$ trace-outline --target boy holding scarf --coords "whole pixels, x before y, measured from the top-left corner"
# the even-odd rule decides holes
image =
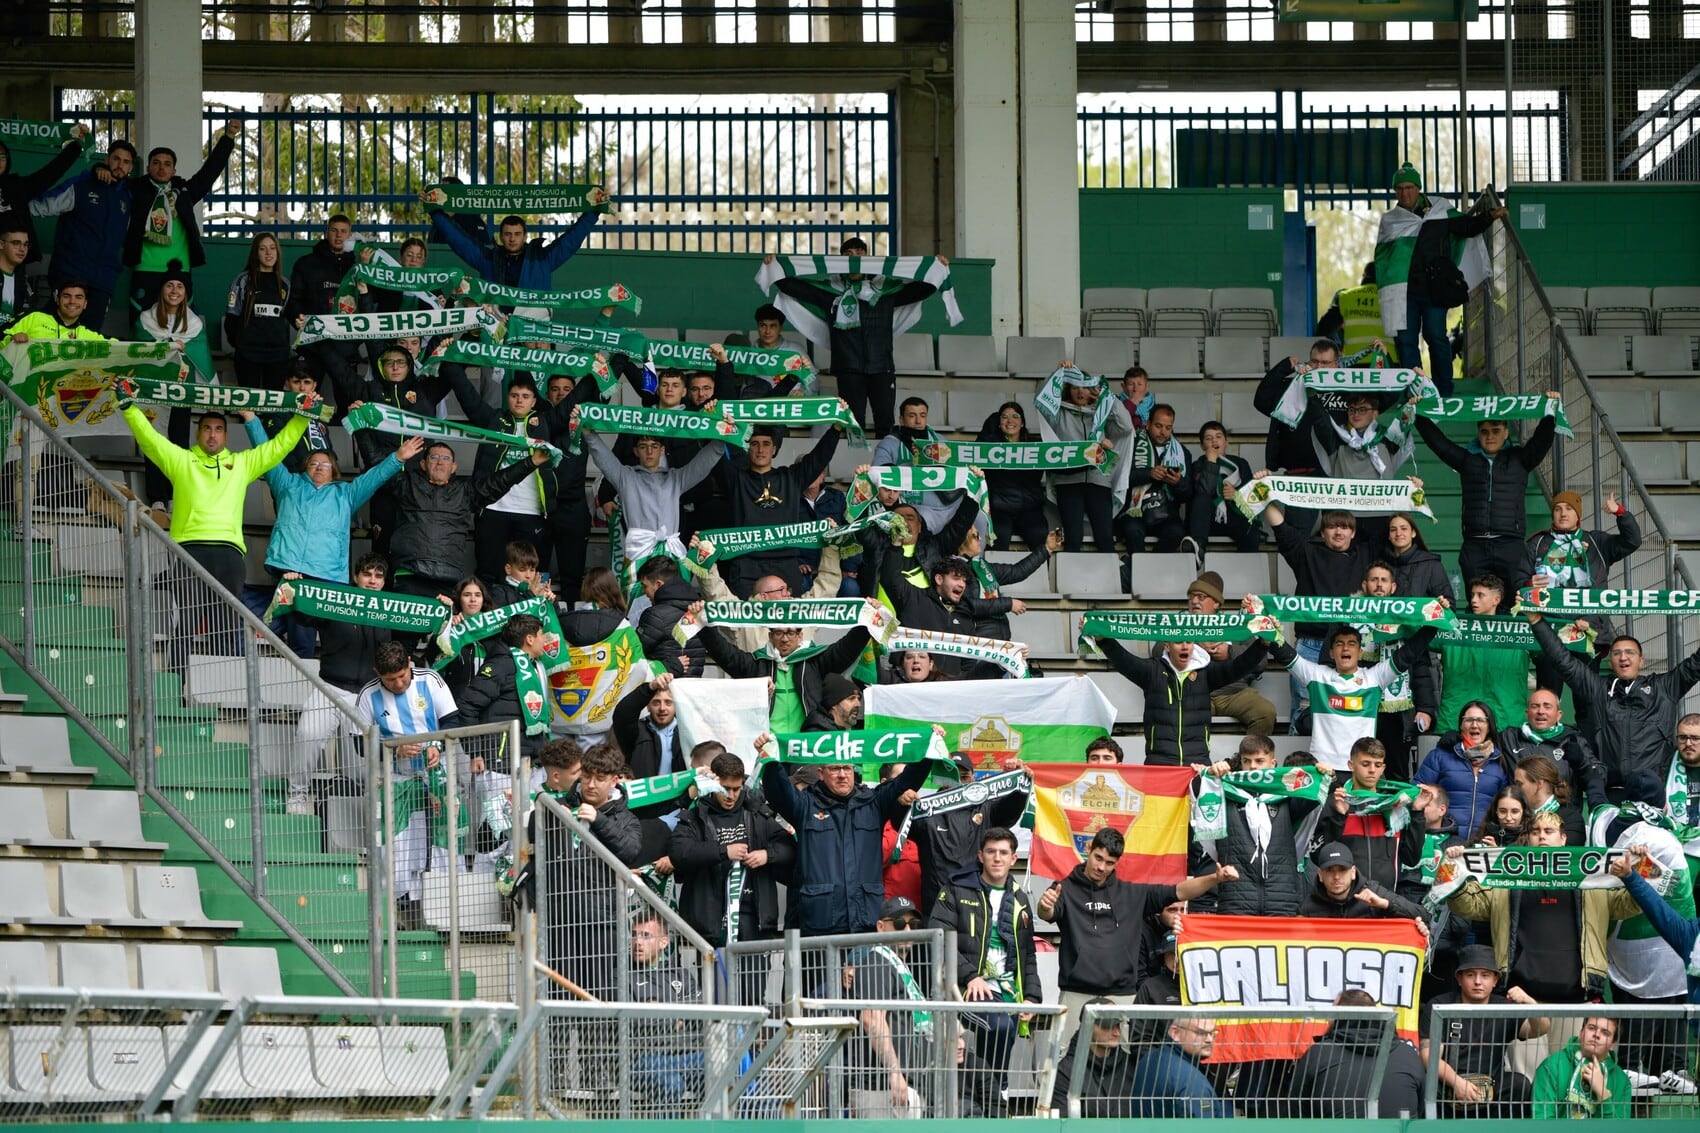
[[[1382,741],[1367,736],[1352,744],[1345,780],[1334,789],[1318,823],[1317,837],[1326,843],[1339,842],[1348,846],[1363,876],[1389,890],[1396,890],[1402,869],[1420,865],[1419,855],[1424,845],[1425,820],[1414,803],[1420,789],[1408,784],[1383,779],[1388,757]]]
[[[532,756],[549,740],[550,700],[548,675],[542,659],[550,643],[542,621],[532,614],[518,614],[511,618],[500,634],[501,649],[492,650],[461,696],[462,724],[471,725],[518,719],[521,723],[521,754]],[[511,762],[504,738],[496,741],[494,757],[489,760],[475,755],[471,770],[476,776],[488,769],[504,775],[510,773]]]
[[[1529,584],[1534,587],[1598,588],[1607,586],[1610,568],[1640,548],[1643,539],[1637,521],[1612,491],[1607,494],[1603,509],[1617,518],[1617,534],[1601,530],[1587,530],[1581,527],[1582,498],[1577,492],[1561,491],[1552,496],[1552,526],[1531,536],[1527,542],[1533,576]],[[1564,681],[1559,671],[1542,656],[1535,657],[1536,684],[1541,688],[1562,691]],[[1597,631],[1600,640],[1609,641],[1615,632],[1608,618],[1596,616],[1583,619]]]
[[[166,146],[150,149],[145,176],[135,180],[131,193],[133,201],[123,247],[123,263],[132,269],[130,281],[130,323],[156,302],[169,265],[174,260],[193,268],[204,266],[206,261],[194,209],[223,176],[235,144],[243,129],[241,121],[228,121],[201,168],[187,181],[177,175],[177,154]]]

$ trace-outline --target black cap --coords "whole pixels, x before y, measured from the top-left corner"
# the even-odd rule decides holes
[[[1177,942],[1176,935],[1172,932],[1161,935],[1156,942],[1156,954],[1163,955],[1176,952],[1177,948]]]
[[[919,917],[919,911],[916,905],[906,897],[900,896],[894,896],[887,899],[881,907],[880,919],[896,923],[901,919],[911,916]]]
[[[1315,857],[1316,866],[1320,869],[1324,869],[1336,867],[1355,868],[1355,862],[1352,852],[1345,844],[1338,842],[1333,842],[1324,846]]]
[[[951,760],[959,770],[971,773],[975,770],[972,758],[965,752],[958,750],[949,752]]]
[[[1455,970],[1460,973],[1472,970],[1487,970],[1499,973],[1499,966],[1495,951],[1491,946],[1477,944],[1466,946],[1460,949]]]
[[[822,680],[823,704],[828,708],[834,707],[849,697],[856,694],[858,689],[854,682],[840,673],[828,672]]]

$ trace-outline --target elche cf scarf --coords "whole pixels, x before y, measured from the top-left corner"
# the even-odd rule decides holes
[[[773,743],[760,750],[761,760],[777,760],[783,763],[823,766],[850,764],[902,764],[924,760],[948,764],[952,759],[941,738],[931,728],[895,728],[852,730],[825,732],[781,733],[773,737]]]
[[[450,308],[372,313],[311,315],[298,331],[296,346],[327,340],[390,340],[415,336],[423,338],[457,334],[476,329],[494,333],[501,327],[498,318],[480,307],[454,307]]]
[[[719,782],[707,768],[695,768],[643,779],[629,779],[621,782],[620,789],[630,807],[634,809],[671,802],[687,797],[694,788],[698,797],[724,793]]]
[[[1524,889],[1548,891],[1614,888],[1622,886],[1621,880],[1608,872],[1611,861],[1628,856],[1628,850],[1596,847],[1469,846],[1453,857],[1442,852],[1435,866],[1435,883],[1424,900],[1429,909],[1436,909],[1472,880],[1485,889]],[[1637,863],[1635,868],[1651,882],[1661,875],[1663,869],[1649,858]]]
[[[282,390],[267,390],[218,385],[205,385],[135,377],[119,379],[118,391],[122,400],[132,400],[158,405],[199,410],[248,411],[259,413],[288,413],[323,422],[331,420],[335,408],[319,397]]]
[[[528,289],[490,282],[478,277],[470,277],[465,282],[464,293],[477,303],[511,307],[530,307],[551,310],[620,308],[635,314],[641,313],[642,299],[620,283],[601,287],[582,288],[568,291]]]
[[[577,407],[578,426],[573,430],[569,446],[574,453],[582,451],[582,431],[587,428],[600,433],[613,433],[669,439],[720,441],[746,448],[751,430],[749,426],[735,423],[718,416],[667,409],[654,409],[587,402]]]
[[[1393,626],[1419,628],[1432,625],[1444,630],[1456,625],[1452,611],[1438,599],[1423,596],[1353,597],[1315,597],[1278,594],[1250,595],[1252,614],[1247,624],[1252,633],[1265,637],[1271,621],[1364,623],[1380,628]]]
[[[1649,590],[1553,588],[1526,588],[1519,590],[1513,613],[1537,612],[1550,617],[1584,617],[1615,614],[1685,615],[1700,611],[1700,590]]]
[[[1354,393],[1386,395],[1400,398],[1414,386],[1419,396],[1438,398],[1438,391],[1428,377],[1408,368],[1369,368],[1311,367],[1295,374],[1274,410],[1270,414],[1271,418],[1289,427],[1295,427],[1303,416],[1309,392],[1314,391],[1349,395]]]
[[[611,199],[602,186],[590,184],[561,184],[550,186],[510,184],[471,185],[439,182],[428,185],[421,193],[421,201],[428,207],[452,213],[511,213],[532,215],[569,212],[608,211]]]
[[[848,505],[852,518],[858,518],[878,499],[875,489],[883,488],[907,495],[926,492],[966,491],[978,504],[982,513],[991,521],[984,478],[971,468],[943,465],[883,465],[873,467],[853,479]]]
[[[1564,411],[1562,401],[1542,394],[1457,396],[1443,397],[1435,391],[1415,406],[1416,415],[1440,421],[1470,423],[1483,421],[1540,420],[1550,416],[1556,418],[1556,431],[1567,439],[1574,435]]]
[[[457,438],[498,445],[505,448],[526,450],[539,449],[549,453],[552,464],[558,465],[564,454],[555,446],[528,436],[498,431],[413,413],[373,402],[368,402],[348,411],[344,426],[350,430],[371,429],[377,432],[408,437],[419,436],[428,440]]]
[[[841,425],[852,443],[866,446],[866,439],[859,423],[840,399],[833,397],[763,397],[750,399],[721,401],[716,408],[726,419],[740,424],[785,427],[810,427],[822,425]]]
[[[964,322],[947,264],[934,257],[779,256],[759,266],[754,281],[807,340],[818,343],[829,341],[828,322],[808,305],[777,289],[778,280],[789,278],[808,280],[839,294],[828,313],[836,327],[845,328],[859,326],[859,301],[874,302],[912,282],[932,283],[944,305],[949,326],[956,326]],[[920,302],[902,306],[893,311],[893,338],[911,329],[920,319]],[[864,277],[858,281],[848,278],[856,274]]]
[[[511,618],[521,614],[536,616],[547,625],[557,617],[552,603],[538,596],[518,603],[455,618],[450,615],[434,639],[443,656],[432,667],[441,670],[456,659],[467,645],[484,640],[501,632]]]
[[[411,634],[428,635],[438,629],[443,619],[443,605],[436,600],[305,579],[280,582],[265,618],[268,622],[281,610],[319,618]]]
[[[1271,475],[1254,481],[1235,492],[1234,503],[1248,520],[1255,520],[1269,503],[1276,502],[1286,505],[1318,510],[1337,509],[1360,513],[1414,512],[1435,519],[1427,504],[1425,491],[1406,478],[1380,479],[1333,479]]]
[[[1099,441],[1009,442],[955,442],[936,440],[912,446],[918,460],[926,463],[994,470],[1046,471],[1055,469],[1094,468],[1109,476],[1119,456],[1116,450],[1106,447]]]

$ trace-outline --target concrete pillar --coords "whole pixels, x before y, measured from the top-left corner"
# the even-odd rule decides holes
[[[1078,76],[1073,4],[1065,0],[1018,0],[1019,55],[1020,235],[1022,246],[1022,334],[1072,337],[1079,333],[1080,244],[1076,97]]]
[[[897,178],[899,227],[897,251],[908,255],[933,254],[956,255],[955,194],[955,152],[952,125],[955,115],[952,86],[935,82],[929,85],[903,84],[896,91],[897,126],[899,141]]]
[[[1017,0],[955,0],[955,248],[959,256],[993,259],[990,332],[997,336],[1021,333],[1021,244],[1012,238],[1018,229],[1019,204]]]
[[[201,30],[201,6],[198,0],[154,0],[136,7],[135,60],[136,129],[130,140],[136,144],[144,162],[149,149],[163,145],[176,151],[180,174],[190,177],[200,166],[205,150],[205,131],[202,121],[203,93],[203,60]]]

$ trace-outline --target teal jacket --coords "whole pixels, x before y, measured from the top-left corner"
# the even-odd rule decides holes
[[[352,481],[335,481],[321,487],[314,485],[305,472],[292,474],[280,465],[270,468],[264,475],[276,503],[277,517],[266,555],[266,565],[279,571],[295,571],[315,579],[340,583],[349,582],[349,535],[354,512],[367,502],[384,483],[403,470],[403,463],[393,454]],[[246,432],[256,449],[269,440],[264,426],[257,417],[245,422]]]

